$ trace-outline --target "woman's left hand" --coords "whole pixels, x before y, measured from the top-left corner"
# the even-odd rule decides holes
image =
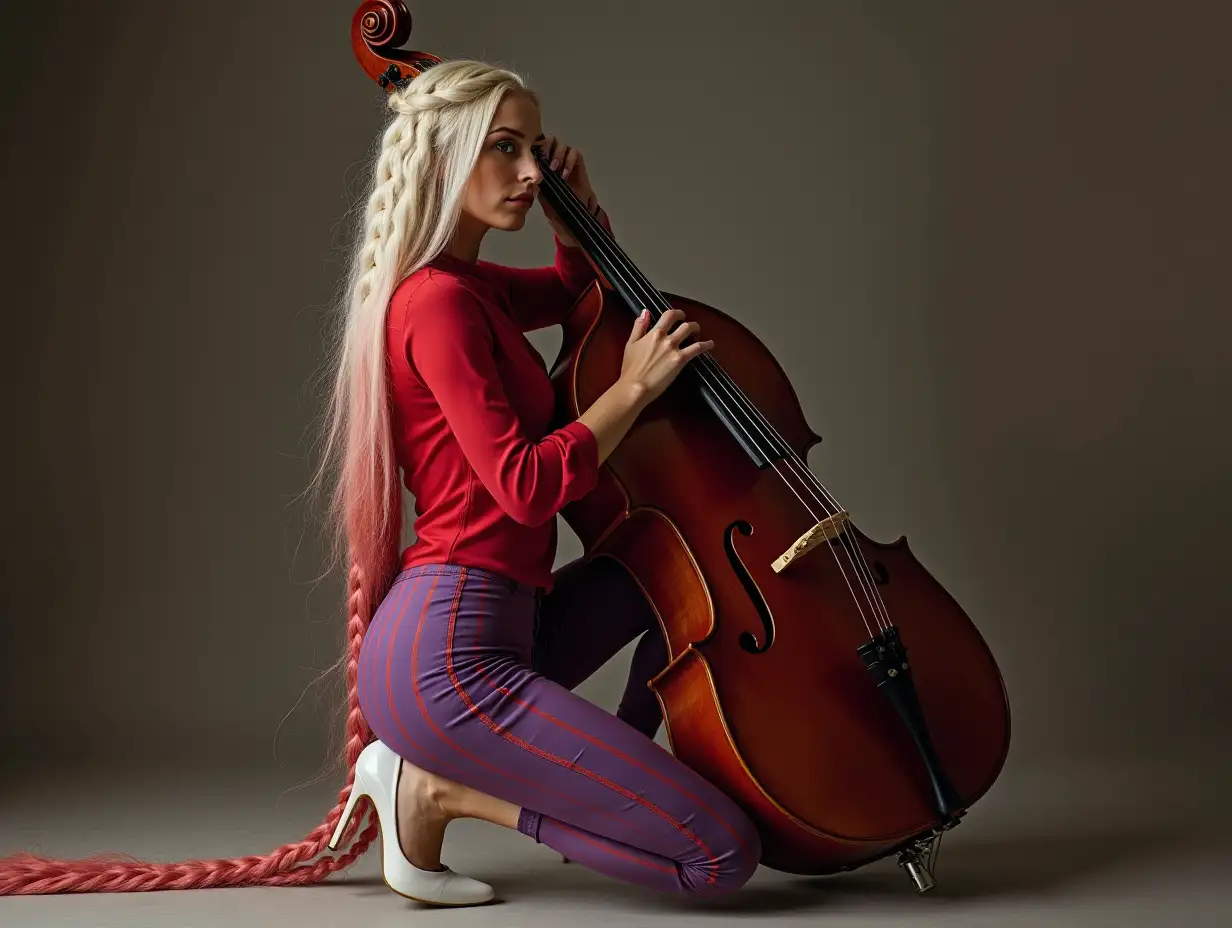
[[[596,196],[591,186],[584,160],[580,151],[569,146],[553,135],[546,135],[540,146],[552,170],[556,170],[592,214],[597,217],[600,209]],[[579,245],[565,226],[556,212],[543,198],[541,191],[538,198],[545,215],[557,236],[567,246]]]

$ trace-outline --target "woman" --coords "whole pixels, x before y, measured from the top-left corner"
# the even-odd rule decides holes
[[[473,817],[515,830],[602,874],[658,890],[710,895],[741,887],[761,858],[758,833],[737,804],[652,741],[661,719],[647,681],[666,665],[666,653],[654,614],[623,567],[605,559],[574,562],[553,575],[557,511],[595,486],[599,468],[644,409],[710,341],[680,344],[698,329],[672,310],[651,327],[646,313],[633,326],[618,381],[575,421],[549,433],[554,396],[542,361],[522,333],[559,322],[594,275],[581,250],[547,204],[542,205],[556,234],[555,266],[517,270],[478,260],[487,231],[522,229],[542,178],[532,150],[537,146],[608,229],[578,151],[542,133],[537,98],[518,75],[471,60],[436,65],[388,97],[394,116],[385,131],[350,281],[322,472],[338,465],[334,504],[339,545],[351,562],[348,748],[354,779],[345,801],[306,839],[262,858],[163,865],[52,861],[27,855],[0,862],[0,893],[310,883],[348,866],[377,834],[371,826],[343,856],[307,862],[347,840],[357,800],[367,795],[377,808],[385,880],[396,893],[434,904],[467,905],[493,899],[493,888],[440,864],[445,827],[454,818]],[[570,691],[640,633],[625,694],[615,717]],[[402,552],[399,471],[416,501],[416,542]]]
[[[654,888],[714,893],[743,884],[760,857],[756,832],[735,804],[652,741],[660,716],[647,682],[667,660],[653,613],[618,563],[572,564],[553,577],[556,512],[594,487],[599,468],[644,408],[711,342],[678,345],[698,328],[669,313],[650,329],[645,314],[632,330],[619,380],[574,422],[548,434],[554,399],[545,368],[521,333],[560,322],[594,272],[550,206],[543,205],[556,234],[556,266],[523,272],[478,261],[481,241],[489,229],[521,229],[541,179],[532,148],[538,146],[605,226],[579,152],[542,133],[536,99],[514,74],[458,60],[432,67],[390,101],[407,125],[391,127],[382,163],[406,165],[384,175],[402,194],[378,191],[369,220],[369,277],[361,266],[352,338],[375,344],[362,319],[383,319],[386,368],[366,365],[391,381],[388,439],[361,432],[355,449],[365,452],[389,440],[417,504],[416,542],[403,553],[398,574],[370,624],[356,666],[359,707],[378,740],[363,750],[347,811],[359,795],[371,795],[381,815],[387,880],[395,891],[427,901],[462,903],[491,899],[491,888],[441,867],[439,856],[446,823],[466,815],[514,829],[599,872]],[[617,719],[569,691],[641,631],[645,631]],[[390,454],[377,452],[351,472],[374,488],[373,500],[392,496],[393,471],[372,473]],[[444,184],[438,200],[420,194],[437,152],[443,157]],[[361,382],[372,400],[350,404],[372,416],[385,394]],[[603,602],[602,614],[580,614],[572,608],[585,588],[588,603]],[[544,591],[536,636],[536,606]]]

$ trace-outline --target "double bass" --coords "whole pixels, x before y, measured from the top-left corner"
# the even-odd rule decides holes
[[[647,684],[659,700],[671,753],[740,803],[760,831],[764,867],[799,875],[833,874],[894,855],[919,893],[932,888],[939,841],[993,785],[1007,757],[1010,726],[1008,696],[992,653],[966,612],[910,551],[904,536],[889,544],[870,540],[808,468],[807,453],[821,438],[809,428],[792,385],[772,354],[747,328],[717,308],[656,288],[539,154],[541,192],[586,252],[597,278],[576,301],[563,324],[563,341],[549,372],[556,396],[556,427],[576,418],[617,380],[633,321],[646,308],[655,320],[669,308],[681,309],[715,345],[690,363],[664,393],[645,409],[604,465],[596,488],[561,511],[589,558],[610,557],[624,565],[653,607],[668,647],[669,664]],[[363,70],[388,93],[444,59],[407,48],[412,18],[402,0],[364,0],[352,17],[352,48]]]

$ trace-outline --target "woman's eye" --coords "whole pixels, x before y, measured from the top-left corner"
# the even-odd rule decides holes
[[[505,139],[507,140],[500,140],[495,144],[498,149],[507,153],[513,153],[515,146],[511,140]],[[503,148],[502,146],[508,146]]]

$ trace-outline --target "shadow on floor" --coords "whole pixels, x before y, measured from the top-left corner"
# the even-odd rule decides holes
[[[1180,827],[1153,826],[1134,829],[1129,826],[1103,832],[1020,836],[982,836],[967,842],[955,841],[956,833],[943,840],[935,874],[938,884],[924,896],[935,899],[970,900],[1006,896],[1033,896],[1054,894],[1073,883],[1144,865],[1151,860],[1198,849],[1208,842]],[[835,895],[891,893],[917,896],[905,874],[888,860],[863,871],[829,877],[801,878],[818,892]]]
[[[584,871],[576,864],[472,874],[497,886],[499,902],[549,896],[554,903],[619,899],[622,907],[661,912],[693,912],[773,914],[823,908],[831,904],[871,903],[901,907],[934,905],[938,902],[984,901],[1001,896],[1046,897],[1060,892],[1070,883],[1148,864],[1153,859],[1217,848],[1214,842],[1181,829],[1159,826],[1071,834],[981,837],[967,841],[955,840],[956,832],[944,838],[938,860],[936,888],[921,896],[890,858],[853,872],[821,878],[773,873],[768,881],[759,879],[734,894],[711,899],[651,894]],[[388,893],[381,879],[346,880],[345,886]]]

